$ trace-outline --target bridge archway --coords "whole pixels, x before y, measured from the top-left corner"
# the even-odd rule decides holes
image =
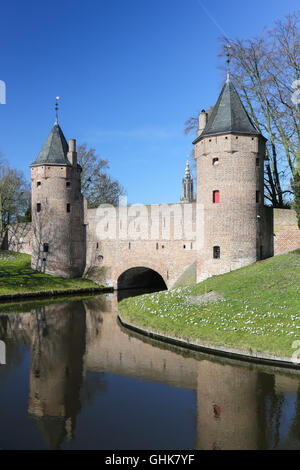
[[[160,290],[166,290],[167,286],[162,276],[156,271],[150,268],[141,266],[139,267],[133,267],[126,270],[119,276],[117,282],[117,286],[118,290],[125,289],[133,289],[148,288]]]

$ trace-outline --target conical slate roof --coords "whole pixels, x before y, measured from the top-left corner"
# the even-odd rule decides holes
[[[254,135],[260,134],[255,127],[242,103],[238,94],[234,86],[231,81],[227,79],[216,104],[200,137],[218,134],[231,133],[238,133]]]
[[[71,165],[67,157],[68,149],[68,144],[60,127],[57,122],[55,123],[43,147],[36,160],[32,164],[31,166],[36,165],[41,165],[45,164],[50,165]]]

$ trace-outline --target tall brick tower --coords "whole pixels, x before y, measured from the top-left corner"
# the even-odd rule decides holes
[[[228,75],[227,80],[209,118],[204,109],[199,116],[199,125],[198,136],[194,142],[194,154],[197,165],[197,203],[203,205],[203,233],[198,241],[199,253],[197,265],[197,280],[205,279],[210,276],[230,271],[252,263],[263,257],[262,225],[264,221],[264,176],[265,138],[256,130],[240,99],[238,94]]]
[[[81,168],[77,163],[76,140],[70,139],[69,146],[59,125],[57,119],[38,157],[31,166],[32,211],[33,242],[32,253],[32,268],[47,273],[68,278],[81,276],[85,266],[85,237],[84,214],[84,203],[81,191],[81,182],[80,178]]]

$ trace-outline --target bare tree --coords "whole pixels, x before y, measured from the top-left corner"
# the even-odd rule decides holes
[[[268,139],[267,148],[267,157],[265,177],[266,199],[275,207],[284,207],[286,201],[293,192],[295,176],[299,167],[300,105],[292,100],[295,90],[295,83],[300,79],[300,35],[299,31],[300,11],[289,15],[275,23],[272,29],[263,32],[261,36],[257,38],[244,40],[240,39],[230,40],[231,68],[231,77],[242,98],[251,117],[259,131]],[[228,38],[222,38],[222,55],[228,54]]]
[[[96,153],[95,148],[87,148],[87,144],[86,143],[78,145],[78,162],[82,168],[82,174],[81,178],[82,190],[83,195],[87,199],[89,208],[97,207],[101,204],[109,203],[117,206],[119,197],[125,193],[124,189],[117,180],[112,179],[108,174],[109,166],[108,160],[101,159]]]
[[[300,174],[300,151],[299,147],[300,127],[300,101],[293,99],[296,86],[299,90],[300,68],[300,37],[299,30],[300,12],[296,12],[275,23],[272,29],[264,31],[260,37],[252,39],[241,40],[243,39],[230,40],[226,37],[221,38],[222,56],[228,55],[228,46],[229,44],[231,58],[230,75],[249,114],[259,131],[268,139],[266,153],[265,180],[265,198],[274,207],[285,207],[290,204],[297,185],[295,180],[297,173]],[[185,133],[196,132],[198,125],[198,115],[194,115],[185,122]]]
[[[0,160],[0,235],[2,239],[7,227],[12,223],[20,221],[21,217],[29,206],[30,202],[30,190],[25,178],[23,172],[10,168],[6,161]]]

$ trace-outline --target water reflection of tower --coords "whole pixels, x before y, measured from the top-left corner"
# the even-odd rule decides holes
[[[80,388],[82,384],[83,368],[83,358],[85,350],[85,311],[82,302],[73,302],[71,311],[69,303],[38,308],[34,311],[31,350],[29,413],[36,421],[48,448],[52,449],[59,448],[65,437],[71,440],[76,422],[76,417],[81,407],[80,398]]]
[[[233,367],[207,361],[202,361],[199,365],[197,395],[198,417],[198,437],[197,448],[218,450],[224,449],[228,450],[233,449],[257,449],[257,432],[258,428],[257,409],[257,383],[258,377],[257,372],[245,368]]]

